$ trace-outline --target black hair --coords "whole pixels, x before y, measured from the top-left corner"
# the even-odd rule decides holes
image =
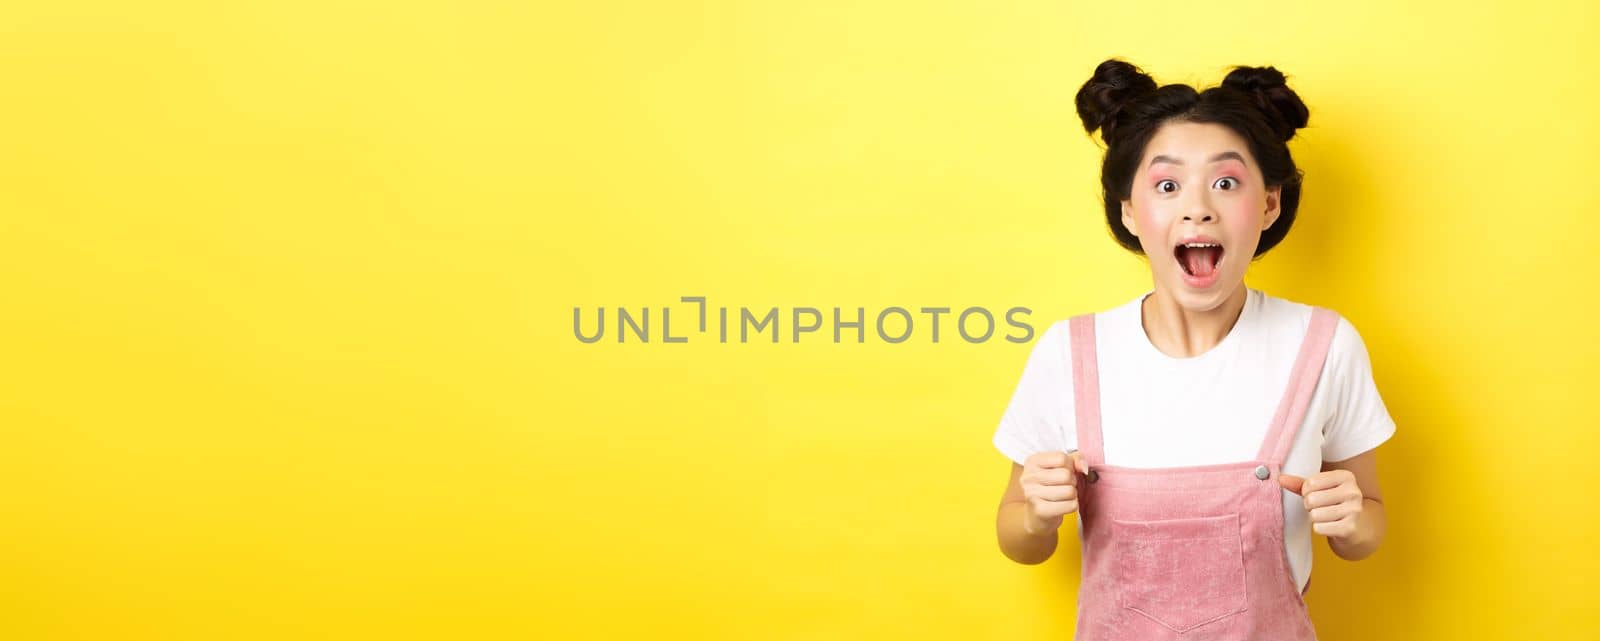
[[[1170,122],[1212,123],[1227,126],[1246,141],[1260,168],[1267,188],[1281,186],[1279,215],[1274,224],[1262,233],[1254,256],[1260,256],[1280,242],[1292,227],[1300,197],[1303,172],[1297,168],[1286,145],[1298,129],[1305,127],[1310,113],[1300,97],[1287,86],[1284,75],[1273,67],[1233,67],[1219,86],[1200,91],[1186,84],[1169,84],[1158,87],[1153,79],[1133,64],[1114,58],[1100,63],[1092,76],[1076,94],[1076,108],[1088,133],[1099,131],[1107,146],[1102,165],[1101,180],[1107,222],[1117,243],[1137,254],[1143,253],[1137,237],[1122,225],[1121,201],[1131,197],[1132,180],[1149,141],[1163,124]]]

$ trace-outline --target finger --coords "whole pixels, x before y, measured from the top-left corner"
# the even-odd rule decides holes
[[[1349,488],[1335,487],[1336,488],[1306,493],[1304,502],[1308,510],[1355,501],[1359,501],[1361,497],[1359,490],[1354,490]]]
[[[1041,485],[1050,486],[1073,485],[1075,480],[1072,470],[1066,468],[1050,468],[1039,470],[1034,476],[1034,481]]]
[[[1036,466],[1042,469],[1049,469],[1067,467],[1070,462],[1067,453],[1058,451],[1050,451],[1037,454],[1032,458],[1038,459],[1035,462]]]
[[[1073,464],[1073,468],[1079,473],[1087,475],[1089,470],[1089,465],[1087,460],[1081,452],[1075,451],[1070,455]]]
[[[1033,496],[1040,499],[1053,502],[1060,501],[1071,501],[1077,499],[1077,494],[1075,486],[1067,485],[1059,485],[1055,486],[1044,486],[1035,491]]]
[[[1314,523],[1329,523],[1338,521],[1350,516],[1356,511],[1354,506],[1343,503],[1314,509],[1309,512],[1309,520]]]
[[[1298,495],[1303,495],[1303,488],[1306,482],[1305,478],[1287,474],[1280,474],[1278,478],[1281,486],[1285,489]]]
[[[1042,518],[1053,518],[1076,512],[1078,508],[1078,503],[1075,499],[1068,501],[1042,501],[1034,507],[1034,513]]]
[[[1346,470],[1332,470],[1318,473],[1307,478],[1305,482],[1304,493],[1310,493],[1337,487],[1354,478],[1352,474]]]
[[[1323,523],[1313,523],[1312,528],[1314,532],[1326,536],[1335,537],[1348,535],[1354,531],[1354,516],[1347,516],[1336,521]]]

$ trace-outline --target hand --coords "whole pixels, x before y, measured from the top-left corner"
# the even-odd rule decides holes
[[[1328,537],[1341,538],[1349,537],[1357,532],[1357,522],[1364,505],[1364,497],[1353,473],[1343,468],[1318,473],[1306,478],[1283,474],[1279,476],[1280,485],[1292,492],[1303,497],[1304,506],[1308,511],[1313,531]]]
[[[1078,495],[1077,491],[1079,474],[1087,474],[1088,464],[1081,453],[1075,450],[1069,453],[1058,451],[1041,452],[1028,457],[1025,461],[1020,480],[1026,501],[1024,528],[1028,534],[1038,536],[1053,532],[1059,528],[1066,514],[1076,513],[1078,506]]]

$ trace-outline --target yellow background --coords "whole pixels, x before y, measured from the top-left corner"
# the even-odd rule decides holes
[[[1070,636],[1077,559],[1067,551],[1041,567],[1011,564],[995,547],[993,516],[1009,464],[988,441],[1032,346],[916,335],[901,345],[814,340],[722,344],[691,332],[683,296],[707,296],[712,307],[1030,307],[1033,327],[1128,300],[1150,284],[1145,266],[1112,244],[1097,209],[1098,146],[1083,134],[1071,99],[1099,60],[1122,55],[1166,82],[1217,83],[1230,64],[1277,65],[1312,107],[1311,126],[1291,146],[1308,177],[1300,223],[1247,281],[1278,296],[1337,308],[1361,330],[1399,433],[1380,457],[1392,531],[1376,558],[1347,564],[1318,547],[1311,611],[1324,639],[1598,639],[1595,307],[1598,18],[1593,3],[884,3],[298,2],[9,3],[0,22],[0,639],[1061,639]],[[573,307],[673,307],[678,344],[580,343],[572,334]]]

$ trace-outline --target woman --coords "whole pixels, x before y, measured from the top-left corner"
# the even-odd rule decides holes
[[[1016,562],[1038,564],[1053,554],[1064,517],[1075,512],[1084,553],[1076,639],[1315,639],[1302,594],[1310,583],[1312,533],[1324,536],[1337,556],[1353,560],[1372,555],[1383,539],[1385,519],[1374,451],[1395,429],[1374,383],[1364,343],[1353,326],[1333,312],[1268,295],[1243,283],[1248,265],[1286,237],[1297,212],[1301,177],[1286,144],[1309,118],[1306,106],[1274,68],[1236,67],[1218,87],[1200,91],[1183,84],[1161,86],[1128,62],[1102,62],[1077,95],[1077,110],[1090,134],[1098,130],[1107,146],[1101,173],[1107,224],[1120,245],[1149,259],[1153,288],[1116,308],[1057,322],[1040,335],[994,437],[994,445],[1012,461],[996,524],[1001,551]]]

